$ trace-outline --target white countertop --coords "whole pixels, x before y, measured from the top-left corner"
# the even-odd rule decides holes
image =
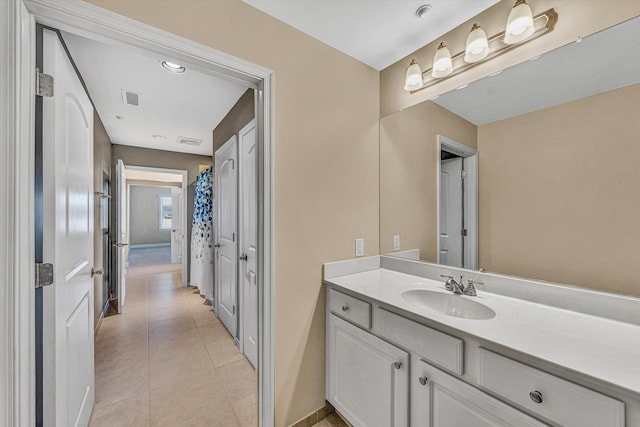
[[[635,393],[640,394],[640,326],[625,323],[508,297],[478,290],[475,297],[461,296],[481,303],[493,309],[497,316],[487,320],[463,319],[446,315],[434,310],[407,303],[400,295],[405,291],[413,289],[425,289],[447,293],[442,282],[384,269],[376,269],[369,271],[330,278],[325,281],[382,303],[387,304],[477,337],[512,349]]]

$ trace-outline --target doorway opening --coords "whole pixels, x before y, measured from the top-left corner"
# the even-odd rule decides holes
[[[455,267],[471,269],[478,269],[478,155],[477,150],[438,134],[437,147],[439,160],[437,164],[438,242],[438,263]]]
[[[271,118],[272,92],[270,71],[156,29],[79,2],[70,8],[56,1],[42,0],[19,0],[7,9],[10,16],[3,21],[11,31],[10,48],[10,61],[18,71],[2,86],[17,89],[16,96],[3,98],[8,117],[14,119],[10,132],[16,138],[9,138],[13,147],[20,152],[16,169],[29,178],[22,182],[32,183],[34,174],[33,147],[33,116],[35,93],[34,77],[36,37],[33,22],[54,26],[60,30],[119,45],[147,51],[179,62],[188,68],[243,84],[256,91],[257,151],[258,170],[257,179],[258,255],[257,266],[259,353],[258,361],[259,391],[257,398],[260,425],[273,425],[273,327],[272,300],[273,296],[272,251],[272,199]],[[12,411],[10,415],[16,425],[28,425],[32,416],[30,409],[35,407],[36,385],[30,380],[35,362],[35,344],[27,338],[34,336],[35,292],[17,288],[15,304],[7,313],[13,320],[16,349],[9,359],[15,375]],[[34,199],[26,196],[17,206],[11,217],[20,227],[21,233],[15,233],[11,244],[21,249],[11,259],[25,255],[24,262],[16,263],[16,275],[24,279],[18,283],[29,283],[34,281],[33,263],[36,243],[32,234],[21,231],[34,229]],[[11,182],[16,193],[25,193],[20,179]],[[63,399],[67,392],[45,394]],[[92,260],[76,272],[82,273],[96,260]],[[91,305],[89,299],[82,303],[84,308]],[[57,358],[55,362],[74,364]],[[86,221],[92,228],[94,221]],[[85,356],[83,364],[89,366]],[[93,347],[85,355],[93,353]]]

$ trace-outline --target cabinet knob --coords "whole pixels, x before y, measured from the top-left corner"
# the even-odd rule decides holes
[[[537,391],[531,391],[529,394],[531,400],[538,404],[542,403],[543,402],[543,398],[542,393],[536,390]]]
[[[425,385],[427,384],[428,380],[429,379],[425,376],[423,376],[419,378],[419,383],[424,386]]]
[[[400,369],[402,367],[402,363],[400,362],[394,362],[394,364],[393,365],[395,369]]]
[[[349,306],[346,304],[342,306],[342,311],[345,312],[349,310]]]

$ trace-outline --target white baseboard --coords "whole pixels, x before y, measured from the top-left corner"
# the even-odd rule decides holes
[[[132,245],[128,248],[133,249],[145,248],[162,247],[170,247],[171,245],[171,243],[158,243],[154,244],[146,244]]]

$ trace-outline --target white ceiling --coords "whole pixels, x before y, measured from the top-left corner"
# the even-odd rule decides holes
[[[230,110],[247,88],[228,81],[189,69],[181,75],[167,73],[160,66],[160,61],[171,59],[143,55],[137,52],[105,44],[64,32],[63,37],[86,85],[89,93],[113,143],[164,150],[207,155],[213,155],[212,131]],[[141,93],[140,108],[123,104],[121,89]],[[197,147],[176,143],[178,136],[183,137],[203,139],[203,143]],[[154,138],[150,135],[164,135],[164,139]],[[115,117],[122,116],[122,121]]]
[[[572,101],[623,87],[640,82],[640,18],[636,18],[585,38],[579,43],[573,43],[548,53],[539,58],[514,66],[493,77],[488,77],[475,82],[464,88],[446,93],[433,101],[476,125],[481,125]]]
[[[378,70],[382,70],[463,23],[498,2],[498,0],[254,0],[242,0],[247,3],[307,34]],[[425,3],[433,6],[424,18],[420,19],[415,14],[416,10]]]
[[[135,169],[125,168],[126,180],[143,180],[147,181],[170,182],[182,182],[182,175],[178,174],[167,173],[147,171]]]

